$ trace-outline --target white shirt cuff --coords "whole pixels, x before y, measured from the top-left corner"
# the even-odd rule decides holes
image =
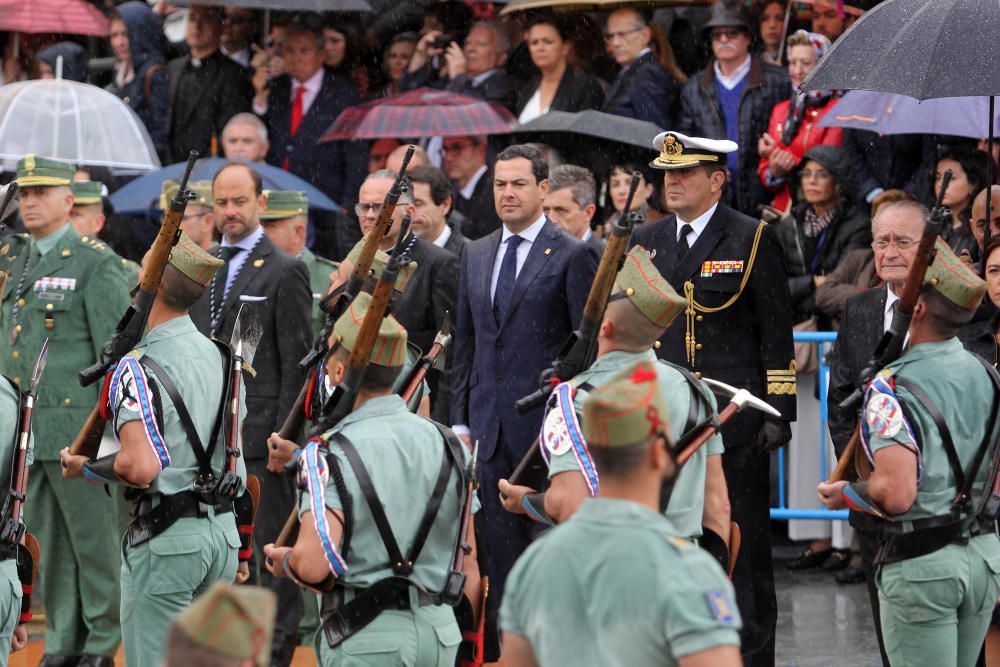
[[[452,430],[456,435],[461,436],[471,436],[471,431],[467,425],[453,425]]]

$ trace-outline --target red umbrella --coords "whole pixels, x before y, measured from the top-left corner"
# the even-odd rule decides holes
[[[0,0],[0,30],[35,34],[40,33],[56,33],[107,37],[109,33],[109,22],[99,9],[85,0]]]
[[[510,133],[516,124],[516,119],[506,108],[477,99],[440,90],[422,88],[377,100],[345,109],[320,141],[347,139],[372,139],[392,137],[473,136]]]

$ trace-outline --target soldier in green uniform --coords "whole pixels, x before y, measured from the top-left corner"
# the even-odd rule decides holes
[[[189,201],[180,225],[181,230],[196,244],[204,250],[210,250],[215,244],[215,220],[213,210],[212,181],[206,180],[188,182],[188,190],[194,193],[195,197]],[[169,210],[171,200],[179,188],[179,182],[172,180],[163,181],[159,205],[161,212]]]
[[[506,499],[503,504],[508,511],[525,512],[534,519],[546,523],[565,521],[587,497],[598,495],[599,479],[579,426],[579,414],[590,391],[600,386],[622,370],[642,360],[657,361],[653,346],[685,306],[685,302],[657,271],[644,248],[636,247],[629,253],[619,274],[599,332],[597,359],[590,368],[556,389],[544,422],[540,443],[549,466],[550,486],[542,499],[531,489],[501,481],[500,488]],[[712,540],[729,535],[729,501],[721,460],[723,449],[721,436],[715,434],[685,465],[678,475],[664,513],[676,536],[699,539],[703,534],[703,525],[712,531]],[[655,366],[671,418],[669,434],[675,443],[689,430],[699,431],[698,426],[716,416],[715,399],[706,386],[690,374],[666,362],[660,362]]]
[[[566,522],[548,531],[525,551],[509,575],[500,614],[505,663],[526,667],[538,665],[596,665],[729,667],[742,664],[739,651],[740,620],[730,582],[710,556],[687,540],[674,536],[674,527],[658,512],[661,484],[676,474],[669,438],[668,408],[654,360],[641,360],[592,391],[583,404],[582,430],[601,478],[601,496],[587,499]]]
[[[321,617],[325,625],[315,641],[321,665],[367,664],[421,666],[453,665],[461,637],[454,614],[441,590],[452,569],[464,497],[463,479],[471,457],[454,434],[442,426],[412,414],[391,389],[404,363],[407,335],[405,329],[390,315],[383,320],[353,412],[327,433],[309,442],[297,460],[301,484],[299,537],[293,547],[264,546],[272,573],[316,586],[332,575],[337,581],[332,593],[323,595]],[[343,376],[371,298],[362,292],[337,322],[330,341],[338,348],[329,356],[329,374],[336,380]],[[470,599],[478,599],[479,574],[474,552],[465,557],[466,591]],[[465,543],[475,545],[471,520]],[[357,616],[371,620],[366,625],[355,622]]]
[[[108,191],[104,184],[96,181],[73,181],[71,185],[74,197],[74,201],[70,216],[71,224],[84,243],[94,238],[106,243],[106,219],[104,203]],[[125,258],[120,259],[129,277],[130,285],[138,283],[139,265],[135,262]]]
[[[314,335],[319,333],[325,321],[325,314],[319,309],[319,303],[329,289],[332,273],[338,265],[328,259],[315,255],[305,246],[308,220],[308,200],[306,192],[267,190],[267,204],[260,217],[265,233],[276,246],[290,256],[299,258],[307,266],[313,298],[312,318]]]
[[[41,565],[44,576],[42,595],[46,613],[46,654],[41,663],[45,667],[68,665],[110,666],[120,640],[118,616],[119,537],[114,504],[99,486],[69,483],[61,477],[58,451],[72,442],[99,397],[100,384],[80,387],[77,372],[97,362],[101,348],[130,302],[130,280],[120,258],[100,240],[80,237],[69,223],[73,197],[70,186],[75,169],[69,164],[28,155],[17,164],[17,181],[20,187],[20,211],[28,234],[10,236],[0,242],[0,269],[10,272],[0,309],[0,333],[6,342],[0,355],[0,371],[18,382],[27,381],[44,339],[49,338],[50,348],[46,378],[39,390],[34,422],[38,445],[29,480],[26,518],[44,548]]]
[[[197,595],[218,580],[230,582],[236,578],[241,543],[232,500],[221,497],[204,478],[220,478],[226,460],[225,429],[219,428],[229,413],[228,377],[229,353],[198,332],[187,313],[223,262],[211,256],[183,235],[171,254],[149,316],[146,336],[116,365],[108,390],[110,422],[122,448],[116,454],[89,463],[81,472],[91,481],[122,484],[142,491],[133,495],[135,517],[124,540],[121,573],[121,619],[126,660],[129,667],[158,667],[162,659],[164,641],[170,620]],[[62,456],[68,477],[80,474],[83,459],[63,449]],[[242,458],[236,460],[240,487],[247,478]],[[245,562],[239,565],[247,573]]]
[[[874,468],[867,481],[820,484],[817,491],[828,508],[850,507],[885,519],[875,561],[885,648],[892,665],[948,665],[970,667],[976,663],[1000,587],[1000,539],[996,536],[996,505],[984,502],[990,494],[995,471],[1000,381],[991,365],[965,350],[955,335],[972,317],[986,291],[986,284],[939,239],[910,325],[908,351],[878,374],[866,392],[861,420],[862,444]]]

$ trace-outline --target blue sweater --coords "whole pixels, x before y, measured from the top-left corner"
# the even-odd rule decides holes
[[[729,90],[716,79],[715,86],[717,95],[722,109],[727,139],[739,143],[739,108],[742,95],[747,85],[747,76],[745,75],[733,89]],[[727,155],[727,163],[731,174],[733,190],[737,192],[739,177],[739,151],[735,151]]]

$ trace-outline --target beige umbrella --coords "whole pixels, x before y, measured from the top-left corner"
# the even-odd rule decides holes
[[[710,5],[713,0],[511,0],[499,14],[506,15],[515,12],[536,9],[550,9],[562,11],[608,11],[625,7],[650,8],[665,7]]]

